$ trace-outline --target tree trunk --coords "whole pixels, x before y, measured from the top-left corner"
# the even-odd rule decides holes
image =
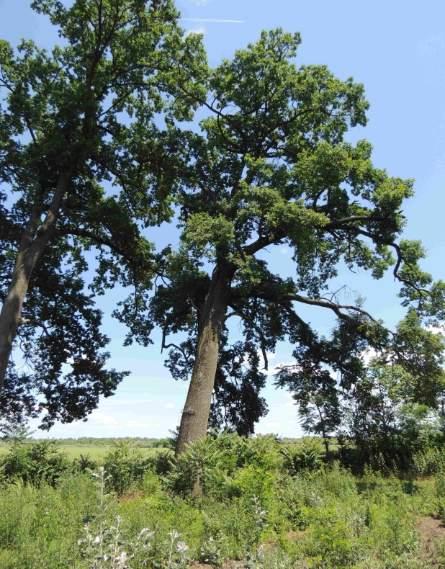
[[[183,410],[175,454],[182,454],[188,444],[206,437],[212,397],[218,360],[221,331],[226,313],[228,288],[232,275],[220,268],[215,268],[200,320],[195,361],[185,405]]]
[[[25,297],[28,290],[30,278],[35,265],[41,252],[27,248],[27,249],[19,251],[12,277],[12,281],[0,313],[0,390],[3,389],[6,373],[14,341],[20,321],[22,309]]]
[[[20,321],[24,301],[28,290],[31,277],[34,269],[53,234],[59,214],[60,206],[67,189],[71,174],[67,171],[60,175],[57,186],[54,192],[53,198],[43,223],[39,226],[39,211],[35,207],[22,237],[9,289],[0,313],[0,392],[4,387],[5,379],[14,341]]]

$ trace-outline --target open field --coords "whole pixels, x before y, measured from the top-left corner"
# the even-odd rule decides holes
[[[158,441],[151,439],[144,440],[140,439],[98,439],[95,441],[91,439],[84,440],[80,439],[72,440],[55,440],[50,442],[54,443],[55,448],[71,460],[80,458],[81,456],[88,457],[96,461],[102,461],[107,454],[112,451],[115,445],[119,440],[129,442],[130,445],[138,450],[143,457],[150,457],[159,452],[159,448],[166,448],[162,446],[158,447],[151,446]],[[0,457],[5,456],[12,445],[5,443],[0,443]]]
[[[57,448],[70,459],[76,459],[82,456],[90,457],[91,459],[101,461],[114,447],[111,445],[71,445],[67,446],[61,445],[57,445]],[[149,457],[154,455],[159,452],[159,449],[153,448],[141,448],[140,451],[141,455],[145,457]],[[0,456],[4,456],[8,452],[8,448],[5,444],[0,447]]]

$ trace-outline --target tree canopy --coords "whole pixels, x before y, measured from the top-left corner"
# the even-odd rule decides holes
[[[100,330],[101,314],[94,306],[94,295],[115,284],[148,286],[153,275],[154,248],[142,235],[143,228],[171,217],[170,192],[177,183],[169,169],[167,148],[177,121],[191,120],[207,67],[200,36],[186,37],[178,24],[178,14],[171,0],[76,0],[68,7],[58,0],[34,0],[31,5],[36,12],[46,15],[59,32],[60,42],[49,52],[26,40],[15,49],[4,41],[0,42],[0,299],[4,303],[0,317],[0,395],[3,416],[21,411],[44,412],[47,426],[57,419],[68,421],[84,416],[97,405],[99,395],[110,395],[124,374],[107,368],[106,337]],[[26,371],[14,369],[10,357],[13,347],[25,347]],[[191,93],[187,97],[177,86],[182,85]],[[92,270],[96,274],[88,290]]]
[[[297,358],[307,360],[307,381],[321,393],[326,405],[334,404],[335,381],[318,363],[323,360],[345,373],[351,387],[358,370],[358,361],[348,349],[389,346],[389,332],[366,311],[359,301],[344,306],[329,289],[340,268],[367,270],[377,280],[390,270],[400,285],[402,304],[415,308],[420,319],[442,318],[444,283],[436,282],[418,265],[424,254],[421,243],[400,239],[405,222],[402,203],[413,194],[413,181],[394,177],[372,164],[370,143],[362,139],[353,144],[346,138],[351,127],[365,125],[368,106],[362,86],[351,79],[342,82],[323,65],[297,66],[295,58],[301,37],[278,30],[262,33],[261,38],[212,71],[207,97],[200,102],[208,112],[198,131],[183,135],[184,170],[177,198],[182,245],[166,257],[162,282],[151,302],[149,325],[159,324],[164,331],[164,345],[171,348],[168,364],[176,377],[192,377],[180,432],[179,447],[205,434],[209,403],[214,389],[213,416],[218,423],[222,417],[242,432],[252,432],[254,423],[266,409],[259,394],[265,380],[259,349],[265,357],[284,338],[296,346]],[[319,339],[316,331],[303,320],[299,306],[324,308],[336,316],[340,326],[329,342]],[[283,243],[292,249],[293,277],[274,273],[264,252]],[[234,317],[241,323],[243,340],[233,343],[230,339],[228,319]],[[188,338],[175,344],[165,338],[180,332]]]

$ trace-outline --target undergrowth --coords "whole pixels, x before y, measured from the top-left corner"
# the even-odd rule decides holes
[[[0,509],[0,569],[140,569],[144,568],[167,569],[191,567],[197,562],[214,567],[234,567],[259,568],[343,569],[424,569],[443,566],[445,560],[425,558],[416,525],[419,516],[445,516],[445,476],[442,456],[436,455],[434,468],[431,456],[419,460],[416,476],[383,475],[368,468],[358,477],[335,461],[326,463],[317,441],[308,440],[300,444],[283,445],[271,437],[245,439],[232,435],[224,435],[195,445],[176,461],[170,451],[160,451],[157,456],[143,459],[136,449],[124,444],[117,445],[100,465],[88,459],[69,461],[50,444],[14,444],[1,465]],[[203,493],[197,498],[192,496],[197,480]]]

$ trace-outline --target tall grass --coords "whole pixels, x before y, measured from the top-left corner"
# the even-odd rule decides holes
[[[270,438],[248,440],[226,436],[197,446],[178,461],[174,461],[171,455],[146,462],[136,450],[118,446],[104,459],[110,471],[103,467],[81,473],[77,463],[70,463],[57,478],[40,476],[36,485],[19,468],[17,476],[4,477],[0,491],[0,569],[126,569],[192,567],[195,561],[217,567],[238,560],[238,567],[312,569],[426,569],[441,566],[439,544],[435,561],[425,557],[416,525],[419,516],[445,515],[443,474],[417,480],[387,476],[368,470],[359,478],[337,463],[327,465],[314,458],[312,446],[302,450],[303,455],[298,459],[298,451],[286,448]],[[203,483],[204,495],[198,499],[192,498],[191,492],[197,473]]]

